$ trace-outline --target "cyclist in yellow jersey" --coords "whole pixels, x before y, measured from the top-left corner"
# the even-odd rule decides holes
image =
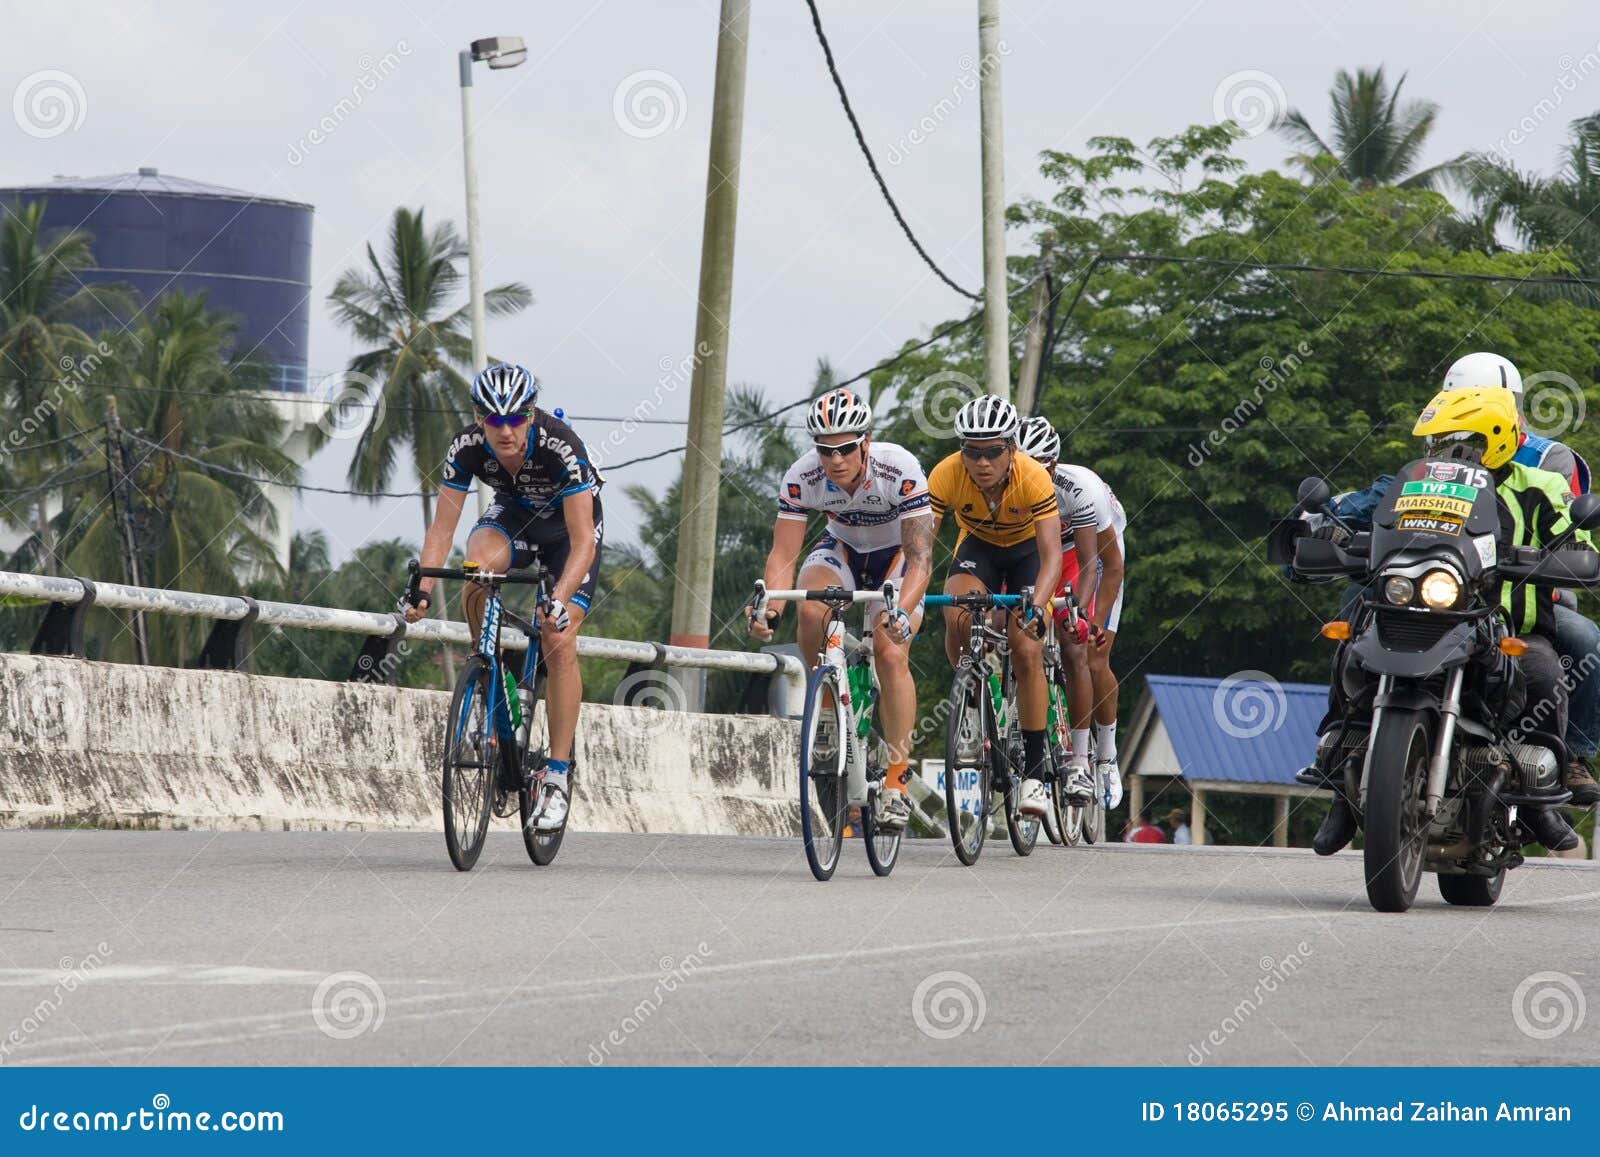
[[[1061,575],[1060,520],[1054,484],[1045,469],[1015,446],[1021,417],[1009,401],[987,394],[965,404],[955,417],[955,430],[962,443],[960,451],[945,458],[929,473],[928,484],[936,530],[947,510],[953,514],[960,528],[954,564],[944,586],[945,594],[1014,593],[1032,587],[1033,612],[1025,625],[1017,615],[1011,619],[1010,645],[1027,766],[1019,811],[1042,818],[1049,809],[1049,793],[1043,781],[1046,765],[1046,691],[1042,663],[1042,639],[1050,621],[1047,607]],[[966,636],[962,610],[945,608],[946,652],[953,667],[960,661],[961,642]]]

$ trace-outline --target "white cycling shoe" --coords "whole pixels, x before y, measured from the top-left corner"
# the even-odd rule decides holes
[[[1046,785],[1039,779],[1028,779],[1023,781],[1018,800],[1018,811],[1023,815],[1043,819],[1048,815],[1050,808],[1049,794]]]
[[[569,808],[568,792],[563,782],[558,783],[548,777],[541,785],[539,804],[533,814],[533,824],[537,831],[553,831],[561,828],[566,821]]]
[[[1076,805],[1086,804],[1093,795],[1095,788],[1095,781],[1086,756],[1073,756],[1066,766],[1066,776],[1064,793],[1068,800]]]
[[[1097,778],[1101,773],[1106,777],[1105,781],[1109,791],[1108,809],[1115,809],[1123,800],[1124,790],[1119,765],[1115,760],[1103,760],[1096,763]]]

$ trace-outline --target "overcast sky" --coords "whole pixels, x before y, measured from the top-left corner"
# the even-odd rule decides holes
[[[0,91],[11,93],[42,69],[68,72],[81,91],[81,124],[44,139],[5,126],[0,185],[157,167],[166,173],[314,204],[312,371],[339,370],[354,346],[330,321],[323,301],[335,278],[382,236],[397,204],[465,224],[455,52],[480,35],[521,34],[532,52],[516,71],[478,71],[475,93],[486,282],[524,281],[536,304],[518,318],[490,322],[490,347],[540,374],[548,403],[574,414],[629,416],[692,347],[717,19],[713,0],[610,0],[598,3],[94,3],[0,2]],[[1551,168],[1572,118],[1600,108],[1600,26],[1592,0],[1545,0],[1541,4],[1416,0],[1246,3],[1209,0],[1089,6],[1052,0],[1005,0],[1002,13],[1007,198],[1045,193],[1036,171],[1041,149],[1083,150],[1092,135],[1153,136],[1214,119],[1222,93],[1282,99],[1326,125],[1326,93],[1335,69],[1382,64],[1409,75],[1406,92],[1443,106],[1424,164],[1503,143],[1519,167]],[[782,402],[802,393],[820,355],[851,375],[966,307],[917,260],[877,194],[841,111],[802,0],[757,0],[750,38],[729,380],[757,384]],[[977,98],[961,86],[977,55],[975,0],[825,1],[822,16],[867,138],[910,222],[941,265],[969,288],[980,282]],[[297,526],[325,528],[338,559],[369,537],[421,536],[415,500],[376,503],[311,495],[297,507]],[[615,474],[606,504],[609,539],[637,540],[638,516],[618,491],[625,480],[663,488],[677,472],[676,458]],[[647,426],[605,456],[614,461],[681,443],[682,427]],[[336,442],[308,466],[306,482],[343,486],[349,443]],[[1290,148],[1269,132],[1241,146],[1253,168],[1281,166]],[[654,416],[683,418],[688,387],[667,394]],[[578,428],[593,444],[614,427],[586,420]],[[938,127],[919,145],[907,137],[930,114]],[[309,134],[330,115],[335,126],[319,144]],[[345,116],[334,110],[355,93],[360,104]]]

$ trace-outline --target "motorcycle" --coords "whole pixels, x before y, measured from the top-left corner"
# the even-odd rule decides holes
[[[1269,561],[1290,566],[1304,580],[1349,577],[1364,587],[1345,618],[1324,625],[1322,635],[1337,642],[1329,704],[1314,763],[1299,775],[1300,783],[1344,794],[1364,834],[1364,875],[1369,902],[1379,911],[1405,912],[1416,898],[1422,871],[1436,872],[1442,897],[1452,905],[1489,906],[1498,900],[1507,870],[1519,866],[1531,835],[1518,818],[1518,807],[1559,806],[1571,800],[1560,779],[1568,756],[1561,736],[1538,729],[1543,717],[1524,720],[1528,687],[1514,656],[1527,652],[1499,601],[1503,582],[1516,581],[1542,588],[1584,587],[1600,583],[1600,553],[1570,548],[1570,529],[1545,548],[1499,548],[1500,521],[1494,482],[1486,468],[1450,458],[1423,458],[1401,470],[1374,512],[1371,532],[1356,532],[1333,513],[1329,483],[1315,476],[1302,482],[1290,517],[1274,522],[1268,541]],[[1600,496],[1584,495],[1568,507],[1574,530],[1600,528]]]

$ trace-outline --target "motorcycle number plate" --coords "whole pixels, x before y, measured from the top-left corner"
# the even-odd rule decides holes
[[[1455,536],[1461,534],[1463,523],[1457,518],[1415,514],[1404,514],[1399,517],[1396,524],[1398,530],[1424,531]]]

